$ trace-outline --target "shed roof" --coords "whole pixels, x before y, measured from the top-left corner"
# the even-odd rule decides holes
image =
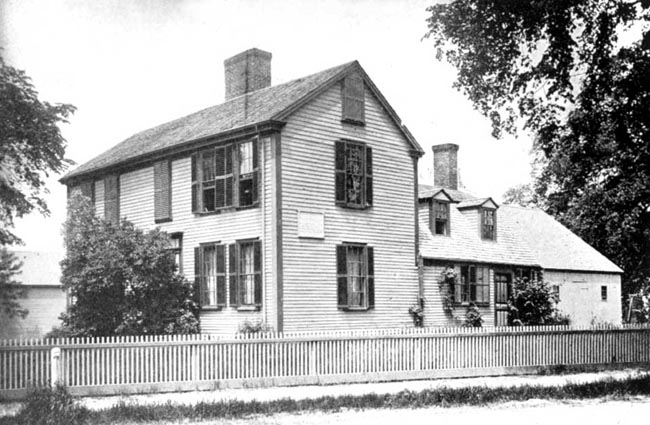
[[[351,72],[358,72],[364,79],[369,88],[377,97],[414,149],[422,154],[422,149],[401,122],[397,115],[356,60],[301,78],[282,84],[261,89],[232,99],[224,103],[210,107],[186,116],[140,132],[130,137],[70,172],[61,179],[62,184],[70,179],[111,167],[127,163],[165,150],[182,146],[198,140],[203,140],[210,137],[264,123],[284,120],[297,108]]]

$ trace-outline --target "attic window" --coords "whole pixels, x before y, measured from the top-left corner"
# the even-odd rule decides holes
[[[449,235],[449,203],[441,201],[434,200],[432,208],[431,227],[432,233],[438,235]]]
[[[343,81],[342,90],[342,120],[349,123],[362,125],[365,124],[365,107],[364,82],[361,76],[356,74],[347,76]]]
[[[481,235],[482,239],[491,240],[496,240],[496,210],[492,209],[483,208],[481,211]]]

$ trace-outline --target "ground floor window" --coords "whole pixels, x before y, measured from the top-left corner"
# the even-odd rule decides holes
[[[226,279],[225,260],[225,245],[217,243],[207,243],[195,248],[195,281],[199,292],[200,304],[202,308],[218,308],[225,307],[226,303],[226,290],[225,283]]]
[[[337,246],[337,279],[338,307],[345,310],[366,310],[374,307],[374,249],[364,244],[343,244]]]
[[[261,242],[258,240],[250,240],[248,241],[239,241],[229,246],[229,264],[230,282],[229,286],[231,306],[244,309],[249,308],[260,308],[262,303]]]
[[[460,279],[457,279],[454,288],[454,301],[457,303],[473,302],[477,304],[489,304],[489,270],[486,266],[464,265],[460,267]]]

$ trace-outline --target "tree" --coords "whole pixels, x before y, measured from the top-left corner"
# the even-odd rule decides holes
[[[503,198],[503,202],[507,204],[516,205],[526,207],[539,206],[541,201],[537,195],[534,191],[530,184],[521,184],[510,188],[504,193]]]
[[[533,134],[540,172],[535,178],[534,189],[548,212],[624,269],[623,294],[637,292],[650,277],[650,121],[650,0],[456,0],[449,4],[430,6],[426,37],[432,38],[439,58],[444,58],[459,71],[455,87],[464,92],[478,110],[492,121],[493,136],[499,137],[505,132],[514,134],[528,132]]]
[[[24,291],[19,287],[19,282],[15,281],[13,277],[20,271],[22,264],[15,255],[4,247],[0,247],[0,314],[7,318],[18,316],[23,318],[27,315],[28,311],[20,306],[18,299],[24,297]]]
[[[0,245],[19,243],[20,239],[10,231],[14,223],[14,218],[23,216],[35,210],[47,215],[49,211],[43,196],[48,191],[45,187],[45,178],[51,173],[57,174],[65,170],[71,161],[65,158],[66,140],[62,137],[58,124],[67,122],[67,118],[76,109],[70,104],[52,104],[38,100],[38,95],[28,76],[22,71],[7,65],[0,55]]]
[[[198,305],[195,301],[193,286],[178,273],[173,254],[168,250],[169,240],[166,234],[157,229],[144,233],[127,220],[114,224],[96,217],[88,199],[80,194],[73,194],[69,204],[69,214],[65,226],[66,257],[62,262],[62,284],[74,301],[62,316],[64,334],[72,336],[96,336],[197,333],[199,329]]]
[[[526,278],[516,278],[513,287],[513,292],[508,302],[509,312],[509,321],[514,325],[526,326],[545,325],[569,325],[569,319],[559,313],[556,305],[557,301],[555,296],[547,284],[542,280],[534,280],[530,281]]]

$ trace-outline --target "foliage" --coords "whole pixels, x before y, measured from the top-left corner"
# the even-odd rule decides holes
[[[419,298],[417,304],[411,306],[408,311],[412,318],[415,327],[424,327],[424,298]]]
[[[21,271],[22,264],[15,255],[4,247],[0,247],[0,314],[8,318],[19,316],[23,318],[28,314],[28,311],[20,306],[18,299],[25,296],[24,290],[18,286],[20,284],[12,278]]]
[[[527,326],[542,325],[568,325],[568,318],[560,314],[556,306],[556,299],[548,284],[542,280],[534,280],[530,281],[526,278],[517,278],[513,284],[513,291],[508,303],[510,320],[513,325]]]
[[[10,231],[14,223],[14,218],[23,216],[35,210],[47,215],[49,211],[43,196],[48,191],[45,187],[45,179],[51,173],[57,174],[65,170],[71,161],[65,158],[66,141],[62,136],[58,127],[59,123],[67,123],[67,119],[76,109],[70,104],[52,104],[38,100],[38,95],[30,79],[25,73],[6,64],[0,55],[0,245],[19,243],[20,239]]]
[[[504,204],[517,205],[524,207],[541,207],[542,201],[533,189],[530,184],[521,184],[510,188],[503,194],[503,200]]]
[[[18,422],[27,425],[58,425],[62,424],[77,425],[87,423],[89,415],[89,411],[84,407],[79,406],[63,385],[58,385],[53,388],[47,387],[36,389],[29,394],[22,408],[17,415]]]
[[[458,275],[457,271],[453,267],[449,266],[443,270],[442,274],[442,278],[440,282],[440,289],[441,297],[443,308],[446,312],[450,312],[453,308],[453,294],[455,286],[457,281]]]
[[[246,320],[239,325],[238,332],[242,334],[253,334],[271,332],[273,331],[273,328],[262,320],[258,319],[259,320],[253,321]]]
[[[195,333],[199,331],[198,306],[195,299],[193,286],[177,273],[174,257],[168,249],[169,240],[166,234],[156,229],[145,233],[126,220],[116,225],[97,218],[87,198],[76,193],[70,201],[65,229],[66,256],[62,263],[62,284],[74,301],[62,317],[66,334],[76,336],[98,336]]]
[[[440,59],[444,58],[459,71],[455,87],[464,92],[478,110],[492,121],[493,134],[499,138],[503,133],[531,132],[535,140],[536,165],[539,171],[535,178],[534,189],[547,211],[624,269],[623,294],[637,292],[650,274],[650,180],[650,1],[604,0],[516,0],[455,0],[450,3],[430,6],[427,37],[431,38]]]
[[[470,303],[467,310],[465,317],[465,321],[463,324],[464,327],[481,327],[484,321],[481,314],[479,309],[474,303]]]

